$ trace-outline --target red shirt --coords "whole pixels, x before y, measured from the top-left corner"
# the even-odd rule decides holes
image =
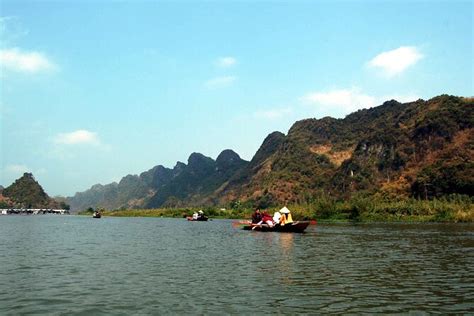
[[[268,213],[264,212],[263,215],[262,219],[264,222],[269,221],[267,220],[273,221],[272,215],[271,217]]]

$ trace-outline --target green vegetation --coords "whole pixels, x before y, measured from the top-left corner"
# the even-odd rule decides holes
[[[45,192],[41,186],[35,179],[32,173],[24,173],[24,175],[18,179],[11,185],[0,192],[0,208],[59,208],[69,210],[69,205],[65,203],[65,199],[54,199],[49,197]]]
[[[31,173],[25,173],[22,177],[18,179],[10,186],[6,188],[2,191],[3,196],[10,198],[16,205],[24,208],[28,208],[39,207],[37,208],[49,207],[50,199],[35,179]]]
[[[423,200],[412,198],[408,198],[396,200],[391,200],[378,197],[358,195],[346,201],[327,198],[322,198],[312,205],[308,205],[307,209],[300,207],[294,207],[295,218],[314,218],[325,220],[340,220],[369,222],[378,221],[440,222],[474,222],[474,198],[464,195],[453,195],[439,199]]]
[[[364,222],[385,221],[424,222],[474,222],[474,198],[464,195],[456,195],[430,200],[421,200],[412,198],[396,200],[389,200],[378,197],[360,195],[346,201],[326,196],[322,196],[316,201],[310,204],[302,205],[288,205],[295,220],[346,221],[360,221]],[[102,214],[106,216],[129,217],[161,217],[182,218],[189,216],[200,208],[161,208],[158,209],[102,210]],[[211,218],[249,219],[253,211],[251,207],[238,205],[234,202],[234,208],[230,209],[206,207],[201,209]],[[270,207],[264,209],[271,214],[279,209],[279,207]],[[79,213],[81,215],[89,215],[93,214],[93,208]]]
[[[221,218],[236,219],[249,218],[252,211],[251,209],[239,210],[232,210],[212,208],[161,208],[157,209],[134,209],[112,210],[101,210],[102,215],[106,216],[123,217],[159,217],[180,218],[184,218],[191,215],[195,212],[202,210],[204,211],[205,215],[211,218]],[[77,213],[80,215],[91,215],[95,211],[91,208]]]

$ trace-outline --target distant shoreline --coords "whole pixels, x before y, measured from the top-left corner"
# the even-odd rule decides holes
[[[429,222],[438,223],[452,223],[463,222],[470,223],[474,222],[474,204],[470,199],[446,200],[420,200],[412,199],[401,201],[380,201],[376,199],[368,198],[359,200],[343,201],[320,201],[316,203],[305,205],[289,205],[288,207],[292,212],[294,220],[315,220],[326,223],[351,222],[371,223],[376,222],[415,222],[425,223]],[[153,217],[184,218],[191,215],[194,211],[203,210],[206,215],[211,218],[232,219],[250,219],[254,208],[231,209],[206,207],[199,208],[193,207],[185,207],[181,208],[140,209],[106,210],[101,211],[104,216],[119,217]],[[272,215],[279,207],[262,208]],[[90,210],[76,213],[80,215],[93,215]]]

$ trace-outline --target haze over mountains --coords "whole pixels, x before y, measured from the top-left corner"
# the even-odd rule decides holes
[[[159,165],[138,175],[126,175],[120,182],[105,185],[97,184],[66,199],[74,211],[92,207],[103,207],[109,209],[196,206],[227,206],[237,203],[259,204],[304,203],[309,202],[326,193],[345,199],[359,193],[375,194],[395,198],[411,196],[425,198],[438,197],[454,193],[474,195],[474,122],[473,99],[444,95],[426,101],[421,100],[403,104],[393,100],[376,107],[357,111],[340,120],[328,117],[320,119],[308,119],[296,122],[286,135],[277,131],[267,136],[251,161],[242,160],[238,154],[231,150],[224,150],[215,160],[198,153],[191,154],[186,164],[179,161],[172,170]]]

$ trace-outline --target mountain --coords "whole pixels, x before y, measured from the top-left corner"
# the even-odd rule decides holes
[[[246,200],[250,199],[252,195],[260,195],[261,190],[259,186],[263,184],[257,179],[261,178],[261,175],[269,172],[268,165],[268,159],[275,154],[277,150],[283,143],[285,139],[285,135],[280,132],[274,132],[267,136],[258,150],[250,162],[243,168],[237,172],[222,186],[213,194],[213,199],[219,203],[217,204],[224,204],[242,199]],[[245,192],[248,192],[245,196]]]
[[[121,179],[119,183],[113,183],[105,185],[98,184],[94,185],[87,191],[76,193],[73,197],[69,197],[67,200],[70,205],[72,210],[82,210],[91,207],[98,207],[110,209],[127,208],[136,208],[143,207],[146,201],[149,197],[153,196],[157,189],[171,180],[173,176],[173,171],[162,166],[157,166],[139,175],[128,175]]]
[[[165,206],[175,206],[208,203],[214,203],[210,201],[206,201],[207,197],[225,183],[228,179],[245,166],[248,162],[241,159],[239,155],[231,150],[225,150],[214,160],[199,153],[190,154],[187,165],[179,161],[173,169],[157,166],[139,175],[128,175],[119,182],[106,185],[95,185],[85,192],[79,192],[67,200],[73,210],[79,210],[91,207],[101,207],[110,209],[129,208],[153,208]]]
[[[341,119],[327,117],[320,119],[307,119],[296,122],[285,135],[279,132],[269,134],[250,162],[244,161],[233,151],[225,150],[215,160],[198,153],[191,154],[187,164],[178,162],[172,170],[158,166],[138,176],[128,176],[122,179],[119,184],[98,185],[67,200],[75,209],[83,209],[92,205],[111,208],[211,205],[230,205],[234,203],[263,204],[307,203],[327,194],[344,200],[356,194],[374,194],[390,198],[408,197],[431,198],[454,194],[474,195],[474,102],[472,98],[441,95],[430,100],[401,103],[394,100],[388,101],[377,107],[360,110]]]
[[[410,196],[425,198],[437,197],[454,193],[474,195],[474,134],[473,130],[474,122],[473,99],[443,95],[427,101],[420,100],[403,104],[393,100],[374,108],[361,110],[349,115],[343,119],[324,118],[303,120],[295,123],[290,129],[287,136],[280,140],[275,150],[259,161],[244,181],[230,181],[227,187],[223,188],[218,200],[225,202],[229,197],[226,192],[232,192],[231,196],[256,203],[298,203],[309,202],[322,194],[329,194],[343,198],[347,198],[356,193],[378,194],[389,197]]]
[[[69,208],[65,203],[61,203],[52,198],[47,195],[41,186],[34,178],[33,173],[23,173],[25,174],[8,187],[2,190],[0,200],[4,207],[27,208],[52,208],[56,209],[61,208]]]

